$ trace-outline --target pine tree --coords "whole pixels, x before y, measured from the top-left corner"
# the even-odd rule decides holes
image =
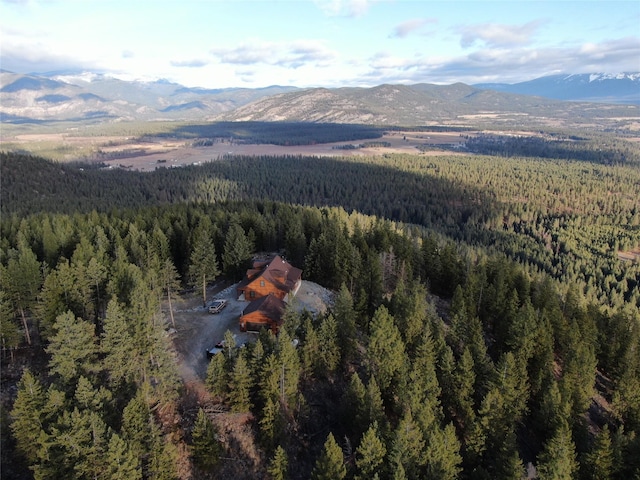
[[[343,480],[346,476],[346,467],[344,463],[343,454],[332,433],[329,433],[321,454],[317,460],[311,475],[312,480]]]
[[[369,415],[366,406],[366,389],[357,372],[354,372],[350,378],[348,389],[345,394],[344,409],[344,423],[350,427],[350,431],[354,432],[356,437],[359,437],[366,429],[369,423]]]
[[[170,258],[166,258],[161,268],[160,276],[164,292],[167,300],[171,323],[175,329],[175,322],[172,303],[176,297],[181,285],[180,284],[180,277],[173,263]]]
[[[208,283],[217,277],[220,273],[216,256],[215,246],[209,232],[206,228],[202,227],[197,230],[194,243],[189,260],[189,278],[192,285],[202,288],[203,305],[206,305],[207,298],[206,295],[206,287]]]
[[[278,359],[279,381],[279,392],[282,404],[291,408],[295,401],[297,400],[299,379],[301,368],[297,350],[292,343],[291,338],[286,330],[281,330],[278,337],[277,351]]]
[[[225,274],[232,278],[237,278],[241,277],[245,270],[253,252],[253,246],[239,223],[233,222],[229,227],[226,236],[222,258],[223,264],[223,270]]]
[[[262,369],[259,387],[259,396],[265,403],[270,399],[275,403],[280,401],[281,397],[282,383],[281,383],[283,367],[276,353],[271,353],[266,358],[262,367]]]
[[[425,479],[430,480],[453,480],[457,479],[461,471],[462,458],[460,454],[460,450],[461,446],[456,434],[453,424],[448,424],[444,429],[434,428],[429,437],[425,453],[426,463],[426,468]]]
[[[303,324],[303,328],[305,333],[304,340],[301,351],[301,355],[302,371],[305,378],[310,380],[320,369],[320,341],[317,333],[311,321],[308,317]]]
[[[583,464],[585,477],[589,479],[608,480],[613,478],[614,468],[614,454],[612,444],[611,436],[607,425],[605,425],[601,432],[596,436],[594,444],[591,450],[587,455]]]
[[[43,412],[46,402],[46,396],[41,384],[27,368],[23,374],[18,385],[17,396],[12,409],[11,414],[12,419],[11,428],[14,438],[16,439],[18,452],[21,452],[30,463],[35,462],[38,457],[38,451],[41,435],[44,431],[43,416]]]
[[[248,412],[251,408],[250,390],[252,385],[251,373],[249,369],[244,355],[239,355],[237,359],[230,378],[229,400],[232,410],[236,412]]]
[[[115,480],[135,480],[142,479],[142,473],[139,460],[129,448],[125,441],[116,433],[112,433],[111,437],[109,441],[105,460],[106,466],[104,474],[104,478]]]
[[[91,410],[98,412],[102,412],[104,407],[110,403],[112,399],[112,393],[103,387],[94,388],[90,381],[82,375],[78,380],[74,394],[74,398],[77,404],[80,409]]]
[[[368,352],[369,362],[383,393],[391,387],[392,382],[397,382],[401,379],[406,362],[405,347],[398,329],[395,325],[392,317],[383,305],[376,312],[371,323],[371,333],[369,341]]]
[[[101,347],[102,351],[105,355],[103,362],[109,376],[109,380],[112,385],[124,384],[135,381],[139,379],[139,370],[138,353],[135,348],[128,321],[122,308],[116,299],[112,299],[107,306],[107,310],[103,328]]]
[[[3,289],[0,293],[0,335],[1,347],[4,353],[8,349],[10,352],[12,360],[13,360],[14,351],[20,344],[22,338],[19,327],[14,321],[14,314],[13,309],[6,293]]]
[[[146,463],[146,467],[143,471],[145,477],[151,480],[178,480],[177,468],[179,453],[176,445],[161,433],[160,428],[155,422],[151,422],[150,439],[148,459]]]
[[[375,421],[365,433],[356,451],[356,466],[359,473],[354,477],[358,480],[368,480],[374,478],[379,472],[384,460],[386,453],[386,448],[379,436],[378,426]]]
[[[414,421],[410,410],[407,410],[403,415],[398,425],[393,434],[389,456],[390,464],[394,466],[402,465],[408,479],[420,478],[420,469],[426,460],[424,451],[425,445],[424,439],[420,430]]]
[[[575,446],[571,437],[571,430],[566,422],[557,429],[557,430],[544,446],[543,450],[538,458],[538,478],[541,480],[570,480],[574,479],[577,472],[578,465],[576,459]]]
[[[410,408],[416,421],[425,435],[428,432],[433,422],[442,420],[442,411],[440,403],[441,390],[436,373],[436,358],[434,344],[431,336],[430,329],[426,329],[416,347],[413,361],[409,376],[408,394],[405,402],[406,407]]]
[[[330,375],[334,373],[340,362],[340,350],[338,342],[338,325],[334,316],[330,314],[323,319],[318,332],[319,350],[322,368],[326,375]]]
[[[392,298],[392,302],[391,306],[393,314],[408,350],[412,352],[424,329],[426,318],[427,303],[426,302],[426,291],[423,286],[415,282],[411,282],[408,286],[404,280],[399,280]]]
[[[57,317],[54,327],[55,334],[51,339],[47,352],[52,356],[49,364],[50,372],[59,375],[63,381],[68,383],[83,375],[89,375],[96,372],[99,368],[97,361],[98,346],[97,348],[94,324],[85,321],[79,318],[74,318],[73,313],[69,312]]]
[[[284,449],[279,445],[276,449],[274,455],[271,460],[267,469],[267,472],[269,475],[270,480],[286,480],[288,477],[287,473],[288,467],[288,458],[286,453]]]
[[[217,354],[212,357],[208,366],[206,376],[205,384],[208,390],[215,396],[224,399],[228,392],[228,383],[227,360],[225,354]]]
[[[150,450],[152,428],[151,424],[153,423],[150,410],[143,397],[143,393],[139,390],[136,395],[129,402],[125,407],[123,411],[121,433],[122,438],[126,442],[136,458],[143,458]]]
[[[382,430],[386,425],[386,420],[381,392],[375,377],[371,376],[367,385],[365,399],[365,408],[366,422],[370,424],[376,422]]]
[[[207,417],[203,409],[199,408],[192,432],[192,452],[194,461],[196,465],[203,469],[209,469],[218,463],[220,455],[220,446],[216,436],[216,430],[214,426]]]
[[[27,244],[26,240],[21,237],[19,240],[18,250],[9,250],[7,266],[0,269],[0,284],[20,316],[26,341],[30,346],[31,342],[31,338],[29,326],[27,322],[26,311],[34,305],[42,280],[40,265],[36,256]]]
[[[260,435],[261,442],[267,449],[271,449],[273,445],[277,444],[282,432],[282,413],[280,403],[272,398],[268,398],[262,410],[262,414],[259,419]]]
[[[336,320],[340,326],[340,334],[338,339],[341,350],[342,359],[345,364],[354,357],[356,349],[356,313],[354,308],[353,297],[343,282],[334,302],[334,315]]]
[[[108,446],[107,435],[107,426],[96,412],[88,411],[82,411],[77,408],[70,412],[65,411],[60,420],[52,429],[51,438],[56,439],[51,449],[59,451],[59,457],[49,465],[40,465],[51,473],[55,472],[54,478],[64,472],[74,472],[68,476],[75,478],[94,478],[103,473],[106,466],[105,459]]]

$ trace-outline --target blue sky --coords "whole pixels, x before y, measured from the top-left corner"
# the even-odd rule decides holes
[[[0,67],[15,72],[92,71],[129,79],[153,80],[163,78],[193,87],[262,87],[272,85],[292,85],[300,87],[372,86],[384,83],[438,83],[518,82],[556,73],[640,72],[640,0],[534,1],[314,0],[264,1],[228,0],[0,0]]]

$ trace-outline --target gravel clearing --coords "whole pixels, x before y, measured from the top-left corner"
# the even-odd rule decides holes
[[[236,341],[238,345],[256,340],[257,335],[253,332],[240,332],[238,319],[249,302],[237,301],[236,284],[221,289],[221,285],[215,285],[208,290],[207,297],[207,306],[215,299],[227,299],[227,305],[219,314],[210,314],[207,308],[203,306],[201,297],[195,293],[188,294],[175,302],[174,315],[176,324],[175,331],[172,336],[173,342],[178,355],[180,371],[185,383],[204,380],[208,364],[206,351],[224,338],[224,334],[228,330],[236,335]],[[303,281],[297,294],[292,301],[293,306],[299,311],[306,310],[315,315],[326,312],[328,306],[333,304],[334,293],[312,282]]]

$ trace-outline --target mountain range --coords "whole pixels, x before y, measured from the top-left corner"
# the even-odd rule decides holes
[[[0,114],[3,123],[25,124],[61,122],[148,121],[164,120],[289,121],[403,125],[427,125],[437,123],[461,124],[466,119],[508,116],[510,121],[516,115],[544,118],[560,114],[580,119],[606,107],[585,102],[603,102],[620,105],[606,108],[612,113],[631,103],[635,116],[640,105],[640,73],[615,75],[593,74],[545,77],[517,84],[437,85],[424,83],[412,85],[381,85],[369,88],[317,88],[303,89],[291,86],[272,86],[258,89],[238,88],[211,89],[190,88],[164,80],[149,82],[121,80],[101,74],[58,72],[42,75],[29,75],[0,71]]]
[[[540,96],[554,99],[572,101],[584,101],[606,103],[640,104],[640,73],[624,73],[614,74],[593,73],[589,74],[555,75],[542,77],[528,81],[514,84],[493,83],[473,85],[478,88],[519,94]]]

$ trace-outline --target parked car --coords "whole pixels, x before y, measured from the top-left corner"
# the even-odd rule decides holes
[[[209,307],[208,311],[212,314],[216,314],[220,312],[227,305],[227,301],[223,299],[215,299]]]
[[[210,358],[224,351],[225,344],[225,340],[222,340],[216,344],[215,345],[215,346],[210,348],[206,350],[207,357]]]
[[[206,350],[207,357],[210,358],[224,351],[226,346],[226,343],[224,339],[215,344],[215,346],[210,348]],[[233,337],[235,340],[236,336],[234,333]]]

